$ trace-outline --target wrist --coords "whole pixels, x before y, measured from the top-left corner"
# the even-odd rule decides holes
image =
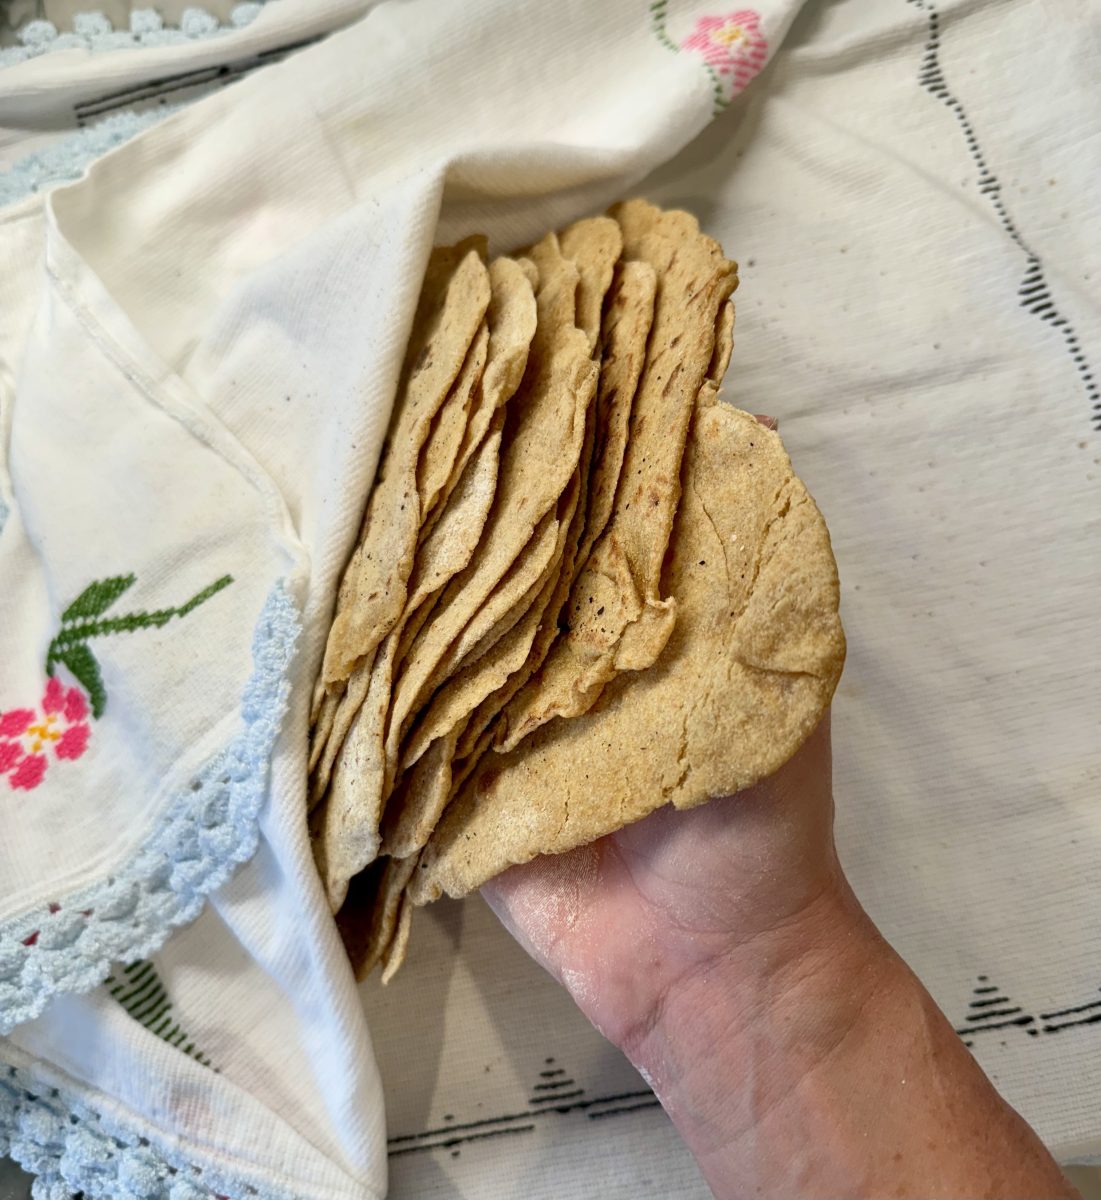
[[[1076,1195],[1032,1131],[998,1095],[919,982],[879,934],[842,880],[789,921],[732,948],[708,967],[684,977],[663,999],[652,1022],[623,1047],[658,1095],[719,1200],[751,1194],[810,1197],[907,1195],[935,1197],[1029,1195],[1066,1199]]]
[[[760,1125],[784,1106],[858,1029],[879,996],[917,985],[861,908],[842,877],[804,907],[774,927],[733,943],[677,980],[662,994],[647,1020],[631,1030],[621,1047],[654,1089],[706,1171],[707,1160],[749,1140],[757,1143]]]
[[[692,1054],[706,1047],[702,1026],[721,1020],[741,1030],[767,1018],[770,1023],[798,1019],[797,1027],[805,1029],[804,1010],[826,995],[832,999],[825,1007],[815,1003],[816,1024],[842,1023],[886,962],[898,961],[861,907],[840,872],[797,908],[750,929],[742,928],[706,946],[703,953],[687,955],[680,971],[671,970],[652,980],[645,1004],[636,1012],[636,1020],[617,1037],[617,1042],[630,1059],[652,1070],[661,1064],[653,1060],[668,1043]]]

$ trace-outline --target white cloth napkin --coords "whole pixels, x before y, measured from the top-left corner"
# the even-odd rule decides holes
[[[465,4],[380,4],[347,30],[181,112],[98,162],[81,182],[6,209],[0,235],[7,320],[2,348],[7,517],[0,535],[5,663],[0,782],[7,804],[0,864],[1,1127],[14,1155],[39,1174],[42,1196],[380,1196],[386,1186],[382,1102],[360,1004],[311,866],[304,821],[305,712],[335,588],[373,474],[424,263],[431,245],[482,228],[504,249],[613,200],[692,138],[764,65],[768,44],[782,39],[790,4],[717,20],[690,4]],[[28,90],[13,111],[25,114],[37,71],[51,56],[17,65]]]

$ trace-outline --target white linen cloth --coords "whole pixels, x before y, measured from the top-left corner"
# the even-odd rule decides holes
[[[742,263],[736,353],[725,395],[745,409],[776,414],[795,461],[829,519],[841,568],[850,657],[834,709],[836,779],[843,855],[861,897],[961,1030],[999,1086],[1064,1160],[1099,1156],[1101,971],[1092,880],[1101,840],[1097,795],[1098,396],[1097,215],[1096,33],[1088,7],[893,0],[809,5],[765,8],[739,26],[777,52],[769,69],[691,146],[731,78],[705,68],[711,6],[439,4],[382,4],[349,30],[186,111],[102,161],[82,183],[5,215],[5,311],[3,388],[13,491],[0,556],[37,511],[17,453],[62,391],[68,358],[48,354],[55,332],[80,360],[80,394],[105,407],[88,331],[97,324],[147,369],[113,388],[146,420],[162,392],[247,453],[286,506],[286,525],[259,516],[230,570],[216,556],[238,552],[238,522],[178,519],[180,548],[147,539],[153,578],[208,561],[213,569],[151,607],[181,603],[221,573],[235,581],[174,624],[126,635],[135,659],[107,679],[109,704],[140,711],[152,669],[169,674],[179,645],[239,632],[221,690],[187,690],[177,702],[239,704],[252,623],[214,618],[242,580],[306,605],[256,854],[155,957],[155,971],[193,1053],[165,1043],[129,1015],[152,986],[141,965],[87,996],[65,995],[0,1042],[0,1055],[17,1073],[1,1112],[52,1196],[78,1179],[88,1195],[235,1194],[362,1196],[384,1188],[382,1113],[359,1002],[364,1003],[387,1093],[393,1196],[705,1195],[702,1181],[643,1085],[472,900],[418,917],[409,963],[389,989],[353,989],[311,874],[300,808],[306,692],[338,572],[372,471],[410,310],[428,246],[482,227],[503,250],[631,190],[690,208]],[[33,537],[1,565],[4,607],[54,580]],[[11,879],[21,852],[6,817],[0,896],[44,900],[61,861]],[[33,618],[40,662],[81,564],[101,541],[91,536]],[[164,454],[163,487],[137,493],[154,514],[179,499],[175,453]],[[158,815],[126,791],[116,799],[131,843]],[[108,709],[79,760],[57,762],[23,805],[92,759]],[[160,779],[154,749],[118,746]],[[231,484],[244,496],[245,467],[223,451]],[[563,1083],[551,1113],[534,1083]],[[92,525],[107,496],[79,496]],[[158,635],[165,649],[141,659],[140,638]],[[103,1125],[121,1134],[121,1154],[95,1135]],[[172,742],[176,708],[156,734]]]

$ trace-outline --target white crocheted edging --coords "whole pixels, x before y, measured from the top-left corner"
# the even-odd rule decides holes
[[[281,581],[267,598],[253,637],[253,671],[241,702],[242,731],[224,751],[214,757],[166,807],[166,818],[130,861],[107,880],[60,898],[41,912],[24,914],[0,924],[0,1034],[39,1014],[54,994],[92,990],[109,974],[111,963],[147,957],[163,944],[173,928],[190,922],[200,913],[207,895],[223,884],[237,866],[252,856],[258,842],[258,814],[267,790],[269,761],[286,707],[289,688],[288,671],[300,627],[297,609]]]
[[[181,13],[179,27],[166,26],[160,14],[153,8],[131,10],[128,30],[116,30],[104,14],[94,11],[75,14],[72,32],[61,33],[51,21],[40,19],[28,22],[15,34],[21,44],[0,49],[0,69],[44,54],[75,48],[98,52],[137,48],[176,45],[218,36],[245,27],[256,18],[265,0],[251,0],[234,7],[226,24],[201,7],[189,7]]]
[[[75,1091],[44,1086],[32,1073],[0,1060],[0,1156],[7,1155],[35,1176],[31,1191],[35,1200],[68,1200],[80,1193],[88,1200],[217,1200],[226,1196],[251,1200],[292,1200],[291,1193],[276,1192],[220,1170],[200,1166],[103,1116]]]

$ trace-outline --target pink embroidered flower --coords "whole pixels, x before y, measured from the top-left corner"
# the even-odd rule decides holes
[[[699,18],[693,31],[681,44],[682,48],[698,52],[706,64],[723,77],[732,95],[745,87],[764,65],[767,58],[767,41],[760,30],[760,19],[757,12],[743,8],[724,16],[707,16]]]
[[[80,758],[86,750],[91,730],[86,720],[88,709],[86,698],[79,688],[65,686],[58,677],[50,677],[47,682],[39,709],[14,709],[0,714],[0,776],[6,776],[11,789],[31,790],[40,784],[45,774],[51,749],[56,759],[73,761]]]

